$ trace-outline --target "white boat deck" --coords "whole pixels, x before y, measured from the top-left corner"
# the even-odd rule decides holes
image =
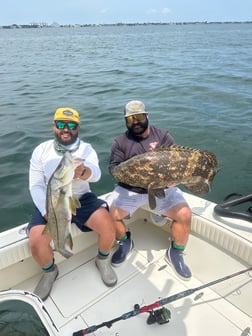
[[[212,226],[205,228],[203,224],[195,219],[186,251],[185,259],[193,273],[193,278],[187,282],[180,280],[174,273],[164,260],[164,254],[168,244],[169,224],[164,225],[164,229],[148,221],[149,212],[145,219],[141,213],[140,217],[136,216],[135,220],[128,223],[135,243],[133,252],[127,261],[120,267],[116,269],[118,277],[118,284],[112,288],[106,287],[102,282],[94,261],[97,252],[96,237],[95,233],[83,233],[78,239],[77,245],[85,239],[86,248],[66,261],[56,254],[59,273],[50,296],[45,302],[45,306],[59,330],[59,335],[68,336],[79,330],[111,320],[134,309],[135,304],[142,306],[151,304],[161,299],[201,285],[247,268],[252,265],[252,224],[236,220],[222,225],[213,218]],[[165,306],[171,311],[171,322],[162,325],[156,324],[150,325],[146,323],[149,313],[143,313],[131,318],[114,323],[111,328],[103,327],[89,335],[118,336],[134,335],[147,336],[156,334],[160,336],[174,335],[185,336],[208,336],[212,335],[249,336],[252,329],[252,271],[238,276],[202,290],[197,291],[193,294],[170,303]],[[41,275],[37,270],[31,278],[15,285],[11,289],[33,290]],[[191,199],[192,210],[196,213],[204,214],[209,211],[208,216],[212,219],[211,206],[207,201],[202,201],[202,208],[196,207]],[[31,261],[25,260],[19,268],[19,272],[23,269],[24,274]],[[229,248],[239,249],[236,257],[230,255]],[[226,247],[222,237],[225,232],[225,238],[234,245]],[[205,240],[200,237],[202,229],[205,233]],[[245,236],[238,243],[235,238]],[[216,244],[212,243],[213,235]],[[203,295],[197,299],[198,294]],[[12,274],[12,269],[8,275]]]

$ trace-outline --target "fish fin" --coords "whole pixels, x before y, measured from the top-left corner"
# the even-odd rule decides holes
[[[76,208],[80,208],[81,206],[79,199],[74,195],[73,194],[70,198],[69,196],[69,206],[72,214],[75,215],[76,215]]]
[[[73,253],[72,253],[64,248],[60,249],[58,249],[57,252],[58,252],[63,256],[66,258],[71,258],[69,257],[73,256]]]
[[[46,234],[50,235],[50,233],[48,225],[45,225],[45,227],[43,231],[42,230],[42,235],[48,235]]]
[[[199,182],[195,183],[191,182],[192,183],[187,183],[183,184],[188,190],[195,194],[201,194],[206,193],[210,191],[210,185],[208,181],[206,179],[202,178],[201,179]]]
[[[152,209],[152,210],[156,208],[156,201],[155,197],[162,199],[166,198],[165,197],[165,194],[164,189],[152,189],[151,187],[149,188],[148,189],[148,197],[150,209]]]
[[[56,251],[60,253],[60,254],[66,258],[70,258],[73,254],[73,253],[69,251],[66,247],[70,248],[72,251],[73,247],[73,241],[71,233],[69,233],[65,239],[64,245],[56,249]]]
[[[152,190],[152,185],[151,183],[148,187],[148,198],[150,210],[151,208],[152,210],[156,208],[156,204],[155,193],[153,189]]]
[[[72,235],[69,233],[66,239],[66,244],[72,251],[73,246],[73,242]]]
[[[150,210],[151,208],[152,210],[156,208],[156,200],[154,194],[150,192],[148,192],[148,197]]]
[[[166,198],[165,197],[165,194],[164,189],[156,189],[154,190],[153,191],[154,195],[159,198],[162,199]]]

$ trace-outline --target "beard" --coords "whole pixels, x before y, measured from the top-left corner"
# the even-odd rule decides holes
[[[127,125],[127,128],[130,134],[132,134],[134,136],[140,136],[145,132],[148,127],[149,123],[148,119],[146,117],[146,120],[142,122],[134,123],[130,126]]]
[[[55,133],[55,137],[60,144],[64,146],[67,146],[72,144],[75,143],[75,142],[78,137],[78,132],[75,134],[70,133],[72,132],[63,131]]]

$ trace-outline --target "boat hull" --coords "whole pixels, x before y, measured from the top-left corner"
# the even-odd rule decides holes
[[[95,233],[80,233],[76,227],[73,231],[74,245],[74,255],[69,259],[65,259],[56,252],[55,256],[60,272],[49,297],[44,304],[57,330],[49,329],[49,335],[71,335],[77,331],[117,317],[133,309],[135,305],[144,306],[163,298],[210,282],[214,280],[239,271],[252,265],[252,239],[251,224],[244,221],[217,218],[213,211],[215,204],[185,193],[193,213],[192,230],[186,250],[185,260],[193,272],[193,278],[185,283],[177,277],[163,258],[169,244],[171,221],[157,216],[147,208],[140,208],[127,224],[134,238],[135,248],[127,261],[120,267],[115,269],[118,276],[118,285],[112,288],[106,287],[101,280],[94,262],[97,251],[97,237]],[[166,306],[171,312],[170,323],[149,325],[146,323],[149,313],[144,313],[126,320],[119,321],[110,328],[103,327],[94,335],[116,335],[125,336],[130,334],[149,335],[156,333],[161,336],[169,334],[203,336],[223,334],[231,336],[241,335],[246,328],[251,328],[252,312],[252,279],[250,274],[246,273],[205,289],[200,293],[179,299]],[[41,275],[41,270],[34,262],[29,249],[28,240],[22,226],[1,234],[1,290],[16,290],[27,291],[32,293]]]

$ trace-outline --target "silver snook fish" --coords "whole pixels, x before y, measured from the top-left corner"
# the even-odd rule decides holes
[[[72,182],[75,168],[83,163],[83,159],[73,158],[70,152],[66,151],[64,154],[62,159],[50,179],[47,186],[46,206],[48,219],[48,222],[42,234],[48,234],[52,237],[55,251],[57,251],[66,258],[70,258],[73,254],[68,250],[73,248],[73,242],[71,232],[71,222],[72,214],[76,215],[76,208],[81,207],[79,200],[72,193]]]

